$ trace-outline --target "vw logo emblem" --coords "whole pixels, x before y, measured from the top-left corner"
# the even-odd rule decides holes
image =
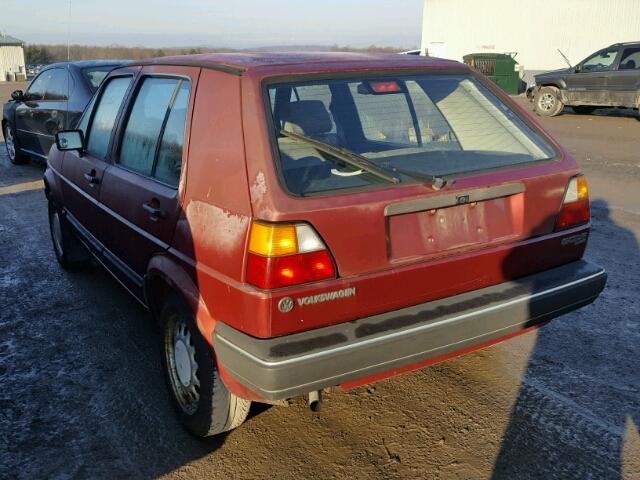
[[[289,312],[293,309],[294,305],[292,298],[288,297],[283,297],[278,303],[278,308],[280,312],[285,313]]]

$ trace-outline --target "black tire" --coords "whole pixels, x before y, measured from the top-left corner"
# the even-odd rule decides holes
[[[537,92],[534,99],[534,111],[541,116],[555,116],[561,113],[564,107],[564,105],[560,97],[559,90],[554,87],[542,87]]]
[[[572,107],[573,111],[577,114],[582,114],[587,115],[593,113],[596,109],[596,107],[595,107],[583,105],[579,106],[574,106]]]
[[[29,157],[23,154],[19,149],[17,140],[15,130],[11,124],[7,122],[4,127],[3,132],[5,143],[6,150],[9,158],[10,162],[14,164],[23,164],[29,161]]]
[[[71,226],[58,207],[51,201],[49,201],[48,209],[49,213],[49,223],[52,242],[54,252],[59,263],[65,270],[75,270],[86,266],[90,261],[91,255],[75,236]]]
[[[209,344],[201,337],[192,313],[176,295],[169,295],[160,312],[160,318],[163,334],[162,362],[165,378],[169,392],[182,424],[187,431],[198,437],[208,437],[232,430],[245,422],[252,401],[239,398],[228,390],[221,380]]]

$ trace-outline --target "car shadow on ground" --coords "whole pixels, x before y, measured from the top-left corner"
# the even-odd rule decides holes
[[[640,122],[640,111],[628,108],[598,108],[589,114],[575,112],[572,107],[564,107],[561,114],[566,115],[584,117],[594,116],[601,117],[605,116],[611,117],[630,118],[634,118]]]
[[[637,354],[638,337],[637,320],[631,312],[638,286],[622,285],[628,272],[621,272],[608,262],[608,286],[595,303],[553,322],[539,330],[536,342],[530,356],[493,471],[492,479],[582,478],[636,478],[640,471],[637,445],[630,447],[629,443],[635,443],[640,425],[640,361]],[[614,240],[615,249],[631,269],[640,265],[640,252],[635,234],[616,224],[605,201],[597,200],[592,203],[593,226],[591,236],[598,234]],[[607,252],[594,252],[595,261],[609,259]]]

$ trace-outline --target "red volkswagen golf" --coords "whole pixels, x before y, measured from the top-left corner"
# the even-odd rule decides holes
[[[324,388],[349,388],[441,361],[507,339],[593,301],[605,286],[606,272],[582,259],[589,232],[588,186],[572,157],[493,84],[461,63],[412,56],[335,54],[220,54],[164,58],[128,65],[112,71],[82,116],[78,130],[61,132],[49,156],[45,179],[54,251],[63,268],[74,268],[93,257],[162,322],[162,356],[169,390],[186,429],[203,437],[232,429],[245,419],[251,401],[271,402],[306,394],[315,408]]]

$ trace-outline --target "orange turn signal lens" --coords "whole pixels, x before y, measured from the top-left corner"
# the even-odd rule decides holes
[[[249,252],[263,256],[272,257],[294,254],[298,252],[297,236],[295,226],[287,224],[281,225],[269,224],[253,222],[251,229],[249,244]]]
[[[577,194],[578,200],[584,200],[589,198],[587,182],[585,176],[582,175],[576,178],[577,188]]]

